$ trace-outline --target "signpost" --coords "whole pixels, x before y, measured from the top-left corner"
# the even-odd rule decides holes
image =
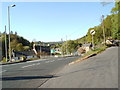
[[[90,34],[92,35],[92,48],[94,51],[94,38],[95,30],[90,30]]]

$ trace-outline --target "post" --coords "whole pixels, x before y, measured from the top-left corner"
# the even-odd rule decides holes
[[[41,44],[40,46],[40,59],[41,57]]]
[[[10,38],[10,6],[8,6],[8,21],[9,33],[9,61],[11,61],[11,51]]]
[[[7,40],[6,35],[6,24],[5,26],[5,47],[6,59],[6,63],[7,61],[7,41],[6,38]]]
[[[94,51],[94,35],[92,35],[92,48]]]
[[[91,30],[90,33],[92,36],[92,48],[94,51],[94,36],[93,35],[95,34],[95,30]]]

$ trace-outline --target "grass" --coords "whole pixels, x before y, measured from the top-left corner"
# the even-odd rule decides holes
[[[26,60],[26,61],[29,60],[37,60],[41,58],[35,57],[35,58],[31,58]]]
[[[77,62],[84,58],[89,56],[95,54],[101,53],[102,51],[106,50],[107,46],[103,46],[101,47],[95,47],[95,49],[93,50],[91,50],[86,53],[81,57],[77,60],[75,61]]]
[[[2,62],[1,60],[0,63],[6,62],[6,58],[3,58]]]

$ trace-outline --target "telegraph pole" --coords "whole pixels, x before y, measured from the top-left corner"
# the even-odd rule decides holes
[[[67,34],[66,36],[66,55],[67,53]]]
[[[104,15],[102,15],[102,21],[103,33],[104,41],[104,45],[105,47],[105,43],[106,39],[105,41],[105,35],[104,24]]]

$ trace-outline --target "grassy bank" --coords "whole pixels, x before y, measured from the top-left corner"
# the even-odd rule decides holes
[[[100,53],[106,49],[107,47],[108,46],[103,46],[101,47],[95,47],[95,49],[93,50],[91,50],[84,54],[81,58],[94,54],[96,54]]]
[[[69,64],[69,65],[80,62],[81,61],[85,60],[90,57],[97,55],[97,54],[102,52],[102,51],[106,50],[107,46],[104,46],[100,47],[95,47],[95,49],[93,50],[91,50],[86,53],[78,59],[70,63]]]

